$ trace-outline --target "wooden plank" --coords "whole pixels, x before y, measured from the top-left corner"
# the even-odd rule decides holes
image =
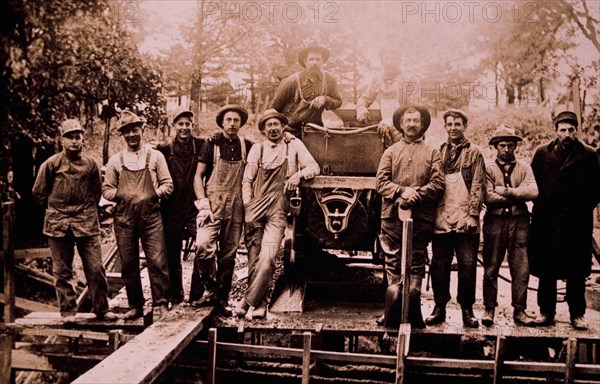
[[[302,180],[301,187],[309,187],[314,189],[331,188],[369,189],[375,189],[375,177],[344,176],[318,176],[310,180]]]
[[[310,370],[311,354],[312,336],[312,332],[303,332],[303,344],[302,367],[302,384],[309,384],[310,380]]]
[[[216,366],[217,344],[217,331],[214,327],[209,330],[208,341],[207,364],[207,371],[206,382],[209,384],[215,384],[216,376],[215,378],[216,370]]]
[[[167,313],[160,321],[153,324],[144,331],[76,380],[72,383],[81,384],[87,383],[92,384],[101,382],[118,384],[123,383],[152,383],[164,370],[194,338],[202,330],[204,318],[209,314],[210,309],[204,309],[191,319],[183,318],[177,313]]]
[[[504,352],[506,341],[506,336],[499,336],[496,343],[495,360],[493,379],[493,384],[499,384],[501,380],[502,376],[503,367],[504,359]]]
[[[13,338],[12,334],[8,333],[1,333],[0,336],[0,383],[11,383],[12,369],[12,350]]]
[[[577,340],[574,338],[569,338],[567,341],[566,357],[565,366],[565,384],[572,384],[574,381],[574,370],[576,361],[577,345]]]
[[[406,361],[404,352],[406,348],[407,342],[407,334],[399,332],[398,336],[397,345],[397,350],[396,375],[395,384],[403,384],[405,379],[406,373]]]
[[[3,256],[3,269],[4,285],[3,292],[5,296],[3,317],[4,323],[10,323],[14,322],[15,316],[15,270],[14,247],[14,203],[10,202],[2,203],[2,216]]]
[[[55,367],[50,363],[48,358],[42,354],[34,353],[30,351],[17,349],[12,351],[12,368],[18,370],[39,371],[48,372],[55,371],[57,367]]]
[[[42,258],[47,258],[51,257],[51,252],[49,248],[32,248],[28,249],[15,249],[14,254],[15,260],[31,259]],[[4,251],[0,249],[0,257],[4,257]]]
[[[53,306],[42,303],[37,302],[18,297],[15,297],[15,307],[19,308],[34,312],[58,312],[59,310],[58,308]],[[0,293],[0,303],[4,304],[5,296],[3,293]]]

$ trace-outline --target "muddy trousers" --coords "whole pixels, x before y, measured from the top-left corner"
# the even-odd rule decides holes
[[[196,242],[196,252],[190,290],[189,302],[198,300],[206,290],[215,293],[217,300],[225,304],[228,299],[232,284],[232,280],[235,264],[235,258],[241,236],[243,223],[241,209],[230,216],[223,219],[215,219],[211,222],[205,224],[197,229]]]
[[[167,305],[168,301],[167,295],[169,287],[169,276],[166,258],[164,232],[160,212],[158,211],[148,214],[131,225],[127,224],[115,223],[115,235],[120,257],[122,262],[122,276],[124,280],[130,308],[142,309],[144,304],[144,296],[141,282],[140,267],[139,242],[141,241],[145,256],[151,285],[151,293],[154,306]]]
[[[76,300],[78,296],[75,290],[73,271],[74,247],[76,246],[81,259],[84,272],[88,286],[94,313],[100,316],[109,311],[108,298],[108,286],[103,265],[99,235],[82,237],[77,237],[69,230],[64,237],[49,237],[49,244],[52,255],[53,275],[55,279],[55,286],[60,312],[66,315],[75,313],[77,309]]]
[[[248,250],[248,286],[245,297],[246,302],[251,306],[257,307],[266,301],[266,294],[275,271],[276,261],[284,235],[286,220],[283,209],[279,208],[271,208],[262,221],[254,222],[246,222],[245,243]]]
[[[403,279],[401,267],[402,223],[397,217],[382,219],[380,240],[385,262],[385,271],[389,287],[386,291],[385,317],[384,326],[394,327],[400,324],[402,285]],[[431,239],[433,232],[433,222],[414,217],[413,224],[411,273],[409,291],[409,322],[415,325],[423,323],[421,308],[421,294],[422,280],[424,276],[427,257],[427,246]]]
[[[571,320],[577,317],[584,316],[586,311],[585,286],[585,277],[566,278],[566,299],[568,306]],[[557,294],[557,279],[553,277],[540,276],[539,280],[537,302],[541,313],[554,318],[556,312]]]

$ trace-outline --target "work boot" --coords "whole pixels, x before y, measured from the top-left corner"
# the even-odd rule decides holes
[[[479,322],[474,315],[472,308],[463,308],[462,311],[463,324],[467,327],[472,328],[478,328],[479,326]]]
[[[164,316],[168,313],[168,306],[165,304],[160,304],[162,305],[154,306],[153,309],[152,316],[152,320],[153,322],[157,322]]]
[[[516,325],[527,326],[529,327],[533,327],[537,325],[534,319],[530,318],[526,313],[524,310],[515,310],[513,314],[513,320]]]
[[[238,317],[244,317],[250,307],[250,306],[243,297],[238,303],[234,311],[235,315]]]
[[[409,309],[408,314],[408,320],[411,325],[411,328],[416,329],[422,329],[427,328],[423,318],[421,307],[421,291],[422,281],[423,277],[419,275],[411,275],[410,278]]]
[[[118,318],[118,316],[113,312],[109,310],[109,311],[99,315],[96,315],[97,319],[97,320],[111,322],[116,321]]]
[[[267,302],[266,300],[262,300],[260,304],[256,307],[254,309],[252,314],[252,318],[264,318],[266,317],[267,309]]]
[[[435,306],[430,316],[425,319],[425,324],[428,325],[436,325],[444,322],[446,317],[446,311],[445,307],[444,307],[436,305]]]
[[[494,323],[495,311],[495,307],[490,307],[492,308],[486,308],[484,314],[481,319],[481,323],[485,326],[489,327],[493,325]]]
[[[136,319],[142,316],[143,314],[143,309],[141,308],[132,308],[123,315],[122,318],[125,320],[131,320]]]
[[[205,290],[202,297],[196,301],[190,302],[190,306],[197,308],[212,306],[215,304],[216,296],[215,298],[215,293],[211,290],[206,289],[208,290]]]
[[[554,315],[550,315],[542,313],[535,320],[535,324],[538,326],[552,326],[555,324]]]
[[[579,330],[587,330],[588,328],[587,322],[585,320],[583,316],[579,316],[574,318],[571,320],[571,323],[574,329]]]
[[[215,305],[215,313],[222,316],[227,317],[231,316],[233,312],[231,307],[229,305],[227,300],[219,299]]]
[[[385,314],[383,314],[376,319],[376,324],[380,326],[384,326],[385,322]]]

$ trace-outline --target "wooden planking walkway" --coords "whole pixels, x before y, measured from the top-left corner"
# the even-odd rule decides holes
[[[93,368],[75,380],[73,384],[122,383],[152,383],[194,338],[203,328],[203,321],[213,308],[209,307],[195,313],[193,317],[182,317],[177,313],[169,313],[109,356]]]

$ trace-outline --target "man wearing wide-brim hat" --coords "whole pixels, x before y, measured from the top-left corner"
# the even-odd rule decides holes
[[[422,105],[405,105],[396,109],[393,115],[393,123],[396,129],[402,133],[401,139],[386,150],[382,156],[376,175],[376,188],[382,199],[380,244],[385,263],[385,271],[388,283],[386,291],[384,315],[378,320],[379,324],[388,327],[397,327],[400,323],[400,313],[401,285],[405,281],[401,264],[402,220],[410,214],[414,222],[412,244],[412,257],[409,284],[408,320],[413,328],[425,328],[421,310],[421,289],[427,257],[427,247],[433,234],[436,205],[444,189],[444,181],[441,169],[441,159],[438,151],[434,146],[423,139],[431,121],[430,112]]]
[[[243,298],[238,303],[235,312],[239,318],[247,314],[249,307],[254,307],[253,317],[265,317],[268,304],[266,294],[275,270],[275,263],[286,225],[287,206],[286,193],[294,193],[299,186],[302,179],[312,179],[320,173],[320,168],[303,143],[295,138],[289,141],[284,140],[284,128],[287,121],[286,116],[274,110],[267,110],[260,119],[258,125],[266,140],[253,145],[249,153],[242,183],[242,196],[245,214],[245,244],[248,250],[248,286]]]
[[[121,112],[118,131],[122,134],[126,144],[126,148],[109,159],[102,189],[102,194],[105,199],[116,202],[114,210],[114,230],[119,253],[122,263],[122,277],[124,281],[130,309],[124,316],[125,320],[142,317],[145,299],[141,283],[139,245],[141,239],[148,268],[155,319],[165,314],[168,308],[169,275],[163,226],[160,210],[160,201],[172,193],[173,183],[166,161],[162,153],[143,143],[143,126],[145,121],[128,109]]]
[[[539,195],[534,201],[528,251],[531,275],[539,277],[537,301],[540,309],[540,317],[535,321],[539,326],[553,325],[555,320],[557,296],[557,280],[566,279],[566,297],[572,326],[579,331],[588,327],[584,317],[586,310],[585,280],[591,273],[591,262],[592,244],[590,240],[593,229],[593,211],[600,201],[600,167],[596,151],[578,140],[578,117],[573,111],[566,110],[557,114],[553,122],[556,138],[550,142],[536,148],[531,164],[539,190]]]
[[[285,115],[288,120],[287,130],[297,137],[301,137],[301,127],[303,123],[311,123],[323,125],[322,114],[325,109],[330,110],[336,109],[343,105],[337,82],[332,74],[321,69],[330,57],[329,49],[316,45],[310,45],[299,52],[298,61],[305,69],[282,80],[278,87],[270,107]]]
[[[222,107],[218,112],[215,119],[217,125],[221,130],[221,135],[215,135],[204,144],[199,160],[194,186],[197,198],[196,203],[198,210],[194,266],[190,289],[190,304],[194,307],[214,306],[217,313],[227,315],[231,312],[228,303],[235,263],[235,258],[243,227],[243,207],[241,191],[241,185],[247,154],[253,143],[239,136],[238,131],[248,122],[248,111],[241,106],[232,104]]]
[[[495,309],[497,302],[499,270],[506,253],[510,270],[513,313],[514,324],[534,327],[535,323],[526,313],[529,267],[526,245],[528,233],[529,217],[527,202],[536,198],[538,194],[537,184],[531,168],[526,162],[516,160],[515,149],[522,138],[517,135],[513,127],[502,124],[494,132],[488,143],[497,150],[496,160],[486,163],[486,192],[485,199],[486,211],[483,221],[483,263],[484,267],[483,288],[483,298],[485,312],[481,319],[482,325],[489,326],[494,325]]]

